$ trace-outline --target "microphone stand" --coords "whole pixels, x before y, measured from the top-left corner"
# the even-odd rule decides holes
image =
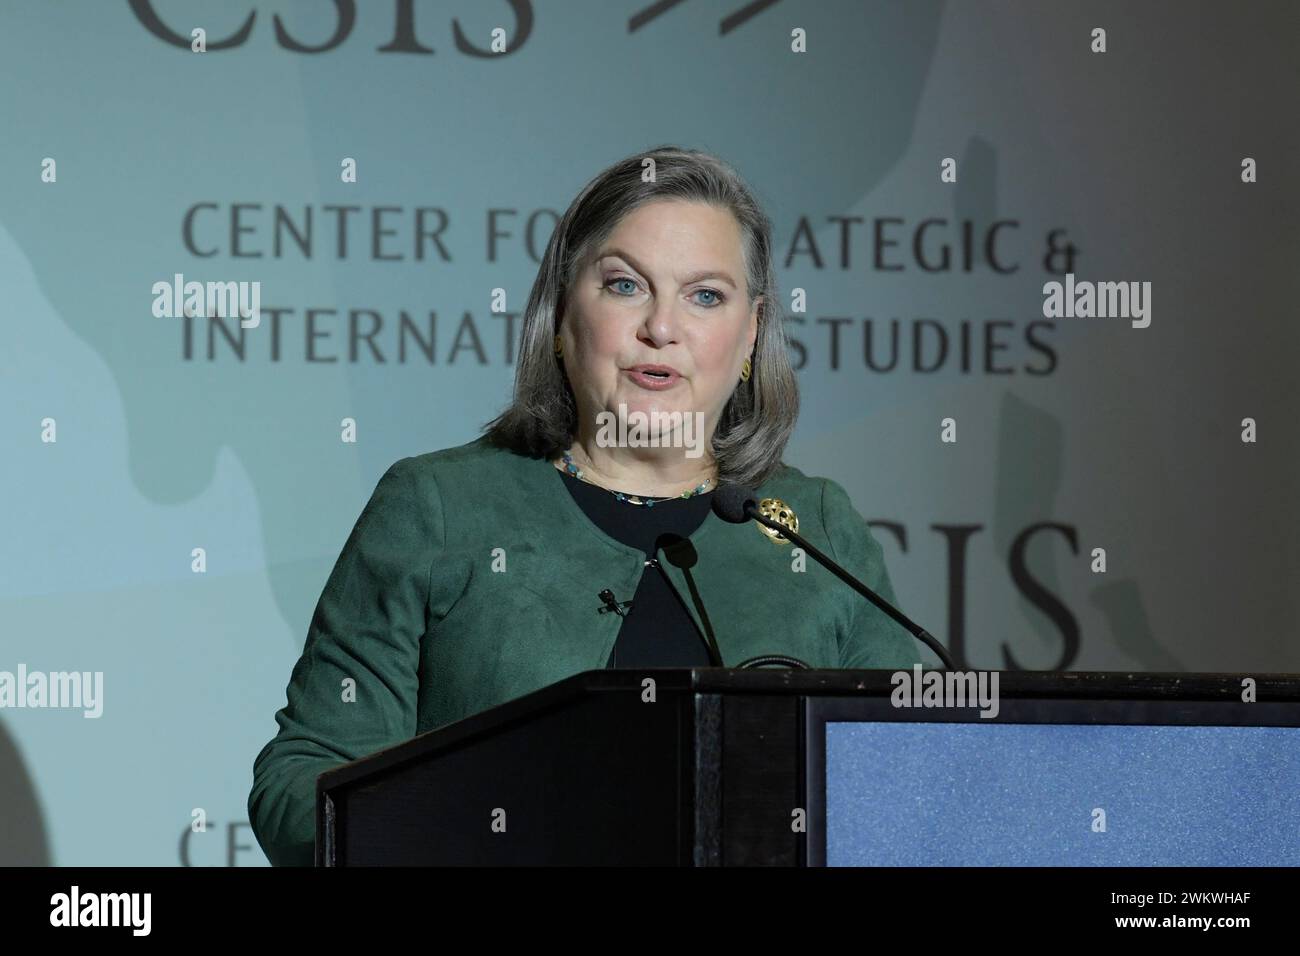
[[[864,585],[801,536],[778,522],[762,515],[752,500],[745,500],[744,512],[747,517],[791,540],[839,578],[885,613],[933,651],[947,670],[957,670],[947,651],[934,637]]]

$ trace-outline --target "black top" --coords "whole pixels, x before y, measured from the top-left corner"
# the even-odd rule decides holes
[[[632,601],[632,607],[624,609],[624,620],[607,664],[608,668],[709,666],[710,660],[704,639],[657,562],[646,568],[634,595],[615,594],[617,602]],[[688,538],[706,518],[712,503],[712,491],[686,498],[660,501],[649,507],[617,500],[610,491],[581,480],[557,469],[557,474],[588,518],[610,537],[646,553],[647,558],[656,558],[656,540],[666,533]]]

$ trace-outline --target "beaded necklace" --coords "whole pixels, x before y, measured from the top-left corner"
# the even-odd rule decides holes
[[[618,501],[640,506],[651,507],[658,502],[691,498],[705,491],[712,482],[712,478],[706,478],[703,482],[694,488],[677,495],[654,498],[647,496],[630,495],[611,489],[603,489],[611,492]],[[569,449],[562,454],[562,460],[568,473],[578,479],[602,488],[604,487],[588,479],[582,469],[573,462]]]

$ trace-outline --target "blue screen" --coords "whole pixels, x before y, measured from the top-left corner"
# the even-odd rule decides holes
[[[1300,728],[912,722],[826,722],[826,865],[1001,865],[1138,866],[1300,865]]]

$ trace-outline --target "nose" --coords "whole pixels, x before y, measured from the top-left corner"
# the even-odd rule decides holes
[[[656,302],[655,306],[647,314],[639,333],[640,338],[661,348],[679,341],[680,333],[680,319],[675,301],[669,299]]]

